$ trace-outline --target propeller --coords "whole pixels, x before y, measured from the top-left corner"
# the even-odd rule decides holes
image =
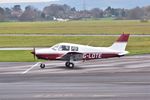
[[[34,61],[36,58],[35,47],[34,49],[33,47],[34,55]]]
[[[36,57],[35,48],[33,48],[33,51],[31,53],[33,54],[34,58],[35,61]]]

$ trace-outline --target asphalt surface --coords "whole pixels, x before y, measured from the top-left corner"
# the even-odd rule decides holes
[[[76,62],[76,68],[71,70],[64,67],[64,62],[45,62],[47,66],[44,70],[39,68],[39,63],[35,62],[19,62],[21,63],[13,62],[0,62],[0,100],[57,100],[149,100],[150,98],[150,55],[139,55],[137,56],[127,56],[120,58],[107,59],[97,60],[85,62]]]

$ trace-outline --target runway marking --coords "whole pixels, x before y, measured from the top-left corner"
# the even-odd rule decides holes
[[[28,72],[34,68],[34,67],[38,66],[38,64],[42,63],[40,62],[36,63],[36,64],[32,66],[28,69],[21,73],[24,74]],[[46,66],[49,66],[52,65],[50,66],[54,65],[52,66],[56,65],[61,64],[61,65],[65,63],[52,63],[50,64],[46,63],[45,62]],[[32,71],[32,72],[36,71],[35,72],[43,71],[46,72],[46,70],[47,70],[49,73],[49,69],[48,71],[47,69],[45,70],[36,70]],[[59,71],[61,69],[50,69],[53,71],[57,71],[58,70]]]
[[[42,62],[39,62],[37,63],[36,64],[32,66],[28,69],[21,73],[24,74],[25,74],[35,67]]]
[[[150,67],[150,65],[146,65],[138,64],[139,65],[128,66],[124,68],[145,68],[148,67],[146,68]]]
[[[81,67],[88,67],[93,68],[91,67],[96,67],[103,68],[101,67],[113,66],[117,64],[100,64],[102,65],[98,64],[96,65],[92,64],[90,65],[81,65]]]
[[[89,95],[84,94],[80,94],[66,93],[59,93],[55,94],[39,94],[38,96],[38,94],[33,97],[38,98],[51,98],[49,97],[57,98],[55,97],[60,98],[74,98],[78,97],[76,98],[81,97],[85,98],[86,96],[86,98],[89,97],[94,97],[92,98],[98,97],[102,97],[100,98],[107,97],[117,97],[117,95],[111,94],[87,94]]]
[[[136,82],[132,81],[134,82],[131,81],[129,82],[112,82],[114,83],[127,84],[150,84],[150,82]]]

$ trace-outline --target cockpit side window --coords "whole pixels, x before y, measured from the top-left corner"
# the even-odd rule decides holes
[[[78,51],[78,47],[74,46],[72,46],[71,49],[71,51]]]
[[[59,48],[59,51],[70,51],[70,46],[65,45],[61,45]]]

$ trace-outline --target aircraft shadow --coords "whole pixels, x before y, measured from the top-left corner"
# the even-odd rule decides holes
[[[101,66],[91,67],[87,67],[75,66],[73,69],[69,68],[64,67],[66,66],[61,66],[51,67],[49,66],[44,69],[58,69],[71,70],[79,70],[90,69],[99,68],[103,68],[107,67],[105,68],[111,67],[113,66]]]
[[[72,70],[80,70],[87,69],[82,67],[76,66],[72,69],[71,68],[67,68],[64,66],[56,66],[58,67],[53,67],[49,68],[51,67],[47,67],[44,69],[59,69]]]

